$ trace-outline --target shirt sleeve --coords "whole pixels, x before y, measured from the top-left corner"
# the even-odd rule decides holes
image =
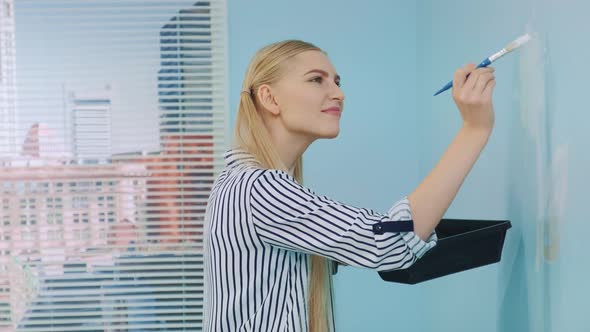
[[[409,244],[412,250],[418,259],[420,258],[436,245],[438,239],[435,231],[432,232],[426,241],[421,240],[413,231],[404,233],[402,236],[405,242]],[[403,199],[393,204],[393,205],[388,212],[388,216],[392,221],[405,220],[412,220],[411,208],[407,197],[404,197]]]
[[[349,265],[382,271],[407,268],[436,244],[436,236],[434,232],[427,241],[421,240],[413,231],[413,224],[409,202],[404,198],[392,206],[387,215],[377,213],[369,209],[355,207],[335,201],[325,196],[316,195],[313,191],[300,185],[294,178],[285,172],[277,170],[266,170],[253,182],[250,200],[253,222],[258,236],[265,243],[287,249],[319,255]]]

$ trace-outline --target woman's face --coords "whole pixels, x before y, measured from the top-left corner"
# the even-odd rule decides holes
[[[305,51],[292,58],[285,64],[286,68],[285,74],[273,87],[273,91],[279,112],[279,117],[284,128],[291,134],[313,140],[320,138],[335,138],[339,132],[339,124],[343,106],[344,95],[340,87],[340,78],[332,64],[326,55],[319,51]]]

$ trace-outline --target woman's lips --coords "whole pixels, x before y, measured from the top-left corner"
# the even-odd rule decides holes
[[[333,115],[341,116],[341,109],[338,107],[332,107],[330,108],[329,108],[322,110],[322,112],[327,113]]]

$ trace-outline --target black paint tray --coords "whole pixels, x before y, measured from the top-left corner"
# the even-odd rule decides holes
[[[486,265],[495,263],[500,261],[506,232],[511,226],[510,221],[506,220],[495,221],[489,220],[443,219],[436,228],[438,239],[437,245],[429,251],[420,259],[407,269],[379,272],[380,277],[385,281],[409,284],[414,284]]]

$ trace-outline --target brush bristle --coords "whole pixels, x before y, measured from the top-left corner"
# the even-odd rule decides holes
[[[518,38],[509,44],[508,45],[506,48],[507,51],[511,51],[523,45],[528,42],[531,38],[531,37],[528,33]]]

